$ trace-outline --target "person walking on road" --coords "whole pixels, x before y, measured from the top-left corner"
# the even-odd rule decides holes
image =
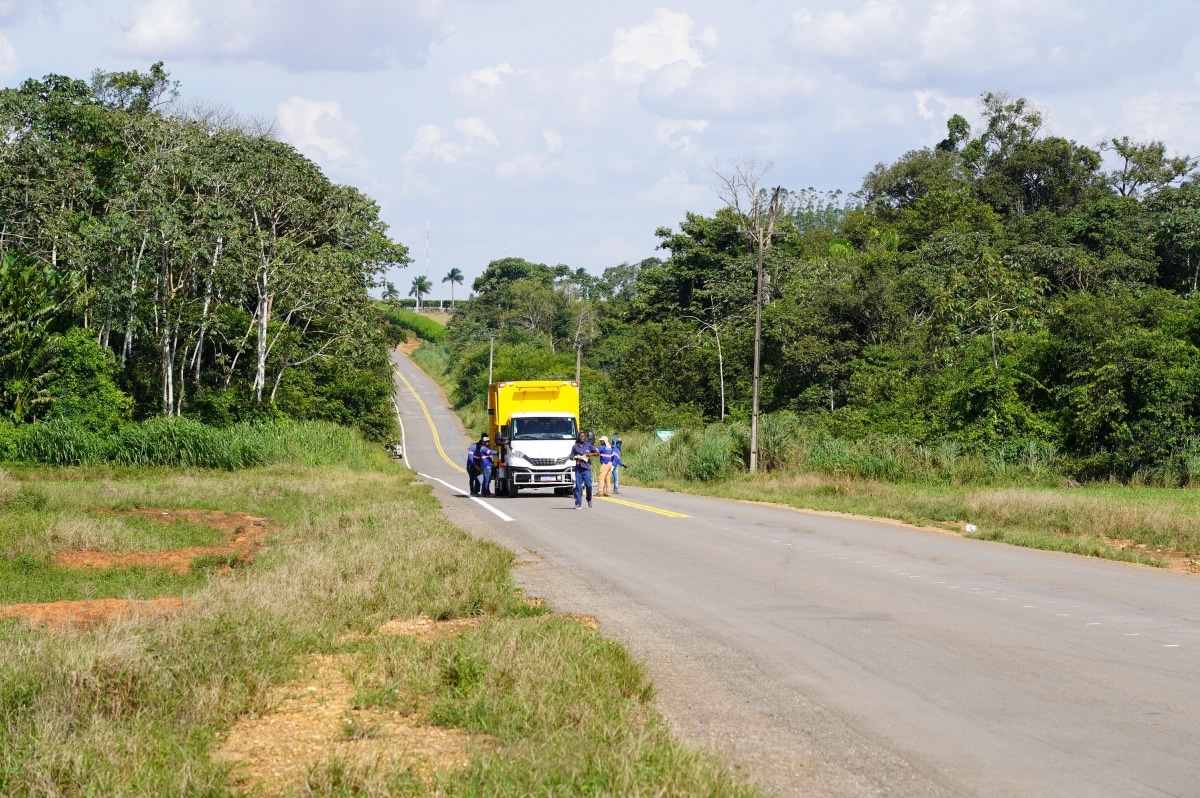
[[[570,455],[575,464],[575,486],[574,491],[575,509],[581,509],[585,487],[586,489],[587,507],[592,508],[592,478],[590,457],[599,455],[599,451],[588,441],[584,432],[580,430],[576,442],[573,446]]]
[[[598,496],[609,496],[612,489],[612,475],[614,471],[614,464],[615,450],[609,445],[607,437],[601,435],[598,448],[600,467],[598,490]]]
[[[471,496],[476,496],[479,492],[479,472],[475,463],[475,455],[478,445],[477,443],[472,443],[467,450],[466,469],[469,479],[469,491]]]
[[[476,467],[479,473],[480,483],[479,495],[487,497],[492,495],[490,487],[492,471],[492,451],[489,447],[489,437],[487,433],[483,433],[476,445],[474,457]]]

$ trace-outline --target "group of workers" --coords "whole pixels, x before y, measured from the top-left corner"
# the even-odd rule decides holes
[[[588,441],[585,433],[580,431],[569,457],[574,462],[575,472],[574,500],[576,509],[580,509],[586,496],[587,507],[592,508],[593,490],[591,458],[598,457],[600,465],[598,492],[599,497],[619,493],[619,468],[625,465],[620,459],[621,439],[614,433],[611,444],[606,436],[600,436],[597,447]],[[489,435],[485,432],[480,436],[479,440],[468,447],[466,464],[471,496],[492,496],[490,489],[494,455],[499,452],[490,448]]]

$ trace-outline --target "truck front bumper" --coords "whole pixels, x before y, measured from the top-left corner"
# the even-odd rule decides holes
[[[516,486],[523,488],[533,488],[544,487],[549,488],[574,486],[574,476],[573,469],[546,471],[517,468],[509,468],[508,476]]]

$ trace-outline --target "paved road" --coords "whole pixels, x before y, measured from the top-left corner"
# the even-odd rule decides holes
[[[410,466],[431,480],[454,522],[513,547],[525,565],[516,571],[523,585],[562,609],[596,615],[605,631],[643,657],[659,691],[657,703],[678,734],[720,752],[777,795],[1012,796],[1200,796],[1200,579],[1152,569],[971,540],[895,525],[633,488],[622,489],[623,504],[598,500],[594,510],[573,511],[572,500],[538,493],[484,502],[467,497],[461,467],[468,439],[437,387],[405,358],[397,356],[397,398]]]

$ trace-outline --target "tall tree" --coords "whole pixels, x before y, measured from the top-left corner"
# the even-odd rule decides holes
[[[462,272],[458,267],[453,267],[441,281],[443,284],[450,283],[451,299],[451,309],[453,309],[455,300],[454,296],[455,292],[455,285],[463,283],[465,278]]]
[[[416,309],[418,313],[422,310],[423,297],[432,292],[432,286],[428,278],[423,275],[419,275],[413,279],[409,295],[415,297],[416,301]]]

